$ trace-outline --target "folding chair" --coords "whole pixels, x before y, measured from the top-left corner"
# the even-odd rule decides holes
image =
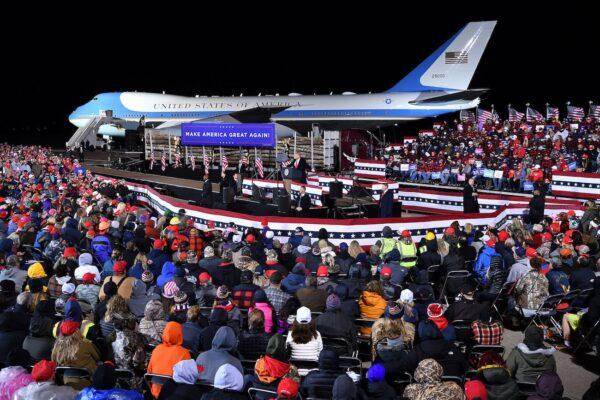
[[[455,320],[451,322],[456,332],[456,341],[455,341],[461,352],[466,353],[467,348],[473,344],[473,335],[471,325],[471,321],[461,320]]]
[[[363,361],[371,361],[371,349],[372,345],[371,336],[364,335],[359,332],[357,339],[358,355]],[[358,328],[364,327],[371,328],[375,320],[368,319],[364,319],[360,318],[355,320],[355,323]]]
[[[556,307],[560,304],[561,300],[564,298],[564,294],[558,294],[549,296],[544,300],[536,310],[531,310],[519,308],[524,318],[531,318],[531,320],[527,327],[535,322],[537,326],[544,324],[543,317],[547,318],[555,329],[562,333],[562,328],[560,323],[555,320],[554,317],[557,313]]]
[[[86,368],[67,367],[63,366],[63,367],[58,366],[55,371],[55,379],[58,385],[64,385],[64,378],[66,377],[70,378],[83,379],[90,379],[90,373]]]
[[[116,369],[115,370],[115,374],[117,382],[117,386],[118,388],[127,389],[131,389],[131,383],[135,376],[134,372],[132,370],[126,369],[118,368]]]
[[[583,345],[586,345],[593,349],[593,344],[589,343],[589,340],[594,337],[600,323],[600,320],[597,320],[590,330],[582,338],[580,342],[576,348],[575,347],[574,353],[578,353],[578,352]]]
[[[362,375],[362,361],[357,357],[355,357],[341,356],[339,360],[339,366],[345,371],[343,372],[351,371],[355,372],[360,375]]]
[[[428,280],[431,282],[433,282],[433,278],[435,273],[438,271],[441,266],[441,265],[437,264],[439,265],[432,265],[427,268],[428,276]]]
[[[337,337],[330,337],[322,336],[322,339],[324,347],[330,348],[334,350],[341,356],[351,356],[353,352],[351,343],[348,340]]]
[[[401,395],[406,387],[407,386],[411,383],[412,383],[412,375],[406,372],[405,372],[398,378],[393,381],[390,385],[393,387],[397,394]]]
[[[578,296],[574,299],[573,300],[570,305],[572,309],[577,310],[579,310],[588,306],[589,300],[593,292],[593,288],[587,288],[589,289],[584,289],[579,292]]]
[[[441,377],[442,382],[454,382],[460,386],[461,387],[463,387],[464,381],[464,377],[460,376],[455,376],[445,375]]]
[[[502,312],[500,311],[499,304],[501,302],[503,303],[508,300],[509,297],[515,284],[513,281],[513,283],[505,282],[500,291],[496,296],[492,303],[491,307],[497,314],[502,321]]]
[[[449,304],[447,297],[445,296],[445,292],[447,284],[450,279],[454,280],[455,279],[460,279],[464,281],[469,278],[471,274],[469,271],[465,270],[459,270],[455,271],[451,271],[447,274],[442,287],[438,301],[439,302],[441,302],[443,297],[445,300],[446,304]]]
[[[146,373],[144,376],[144,380],[149,388],[153,384],[163,385],[167,382],[172,379],[172,376],[166,375],[156,374]]]

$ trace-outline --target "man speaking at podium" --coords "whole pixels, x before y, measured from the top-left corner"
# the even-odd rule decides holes
[[[297,152],[294,153],[294,162],[292,166],[297,170],[300,171],[300,177],[299,181],[305,184],[307,183],[307,172],[309,168],[308,164],[304,158],[303,158],[301,153],[297,151]]]

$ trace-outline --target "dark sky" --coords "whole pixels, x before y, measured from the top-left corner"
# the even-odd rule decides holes
[[[186,95],[220,95],[270,93],[326,93],[384,91],[393,85],[468,21],[490,19],[499,21],[471,85],[491,89],[484,102],[484,107],[493,102],[503,115],[509,101],[522,110],[528,101],[541,111],[546,101],[563,107],[567,100],[586,106],[588,100],[600,101],[599,25],[598,10],[574,1],[560,7],[547,3],[531,9],[523,8],[522,3],[495,2],[493,11],[481,10],[476,3],[444,7],[430,1],[423,10],[399,10],[392,8],[363,9],[349,2],[339,4],[346,11],[330,10],[293,3],[270,6],[266,3],[252,15],[234,5],[220,10],[192,10],[180,2],[141,12],[111,11],[109,5],[103,14],[89,10],[76,15],[48,16],[15,18],[12,25],[3,26],[4,47],[2,100],[4,113],[0,124],[2,136],[11,141],[29,140],[44,143],[62,143],[75,129],[68,124],[67,116],[76,107],[101,92],[130,90],[155,91]]]

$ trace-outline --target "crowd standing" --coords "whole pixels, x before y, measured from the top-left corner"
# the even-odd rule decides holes
[[[475,178],[475,184],[484,189],[521,192],[549,186],[554,171],[600,172],[600,124],[592,118],[578,124],[576,128],[567,121],[556,120],[540,125],[543,129],[537,129],[536,124],[498,120],[496,122],[489,120],[484,124],[479,124],[456,120],[433,129],[430,134],[421,134],[413,141],[402,146],[392,149],[383,156],[388,160],[388,175],[404,181],[450,185],[462,185],[471,178]]]
[[[76,160],[39,147],[13,147],[4,145],[0,147],[0,363],[0,399],[142,399],[248,399],[248,389],[263,390],[255,398],[294,399],[298,398],[367,399],[560,399],[563,391],[550,342],[557,342],[568,349],[596,341],[595,328],[600,312],[599,210],[591,201],[581,219],[572,212],[542,218],[535,224],[516,218],[505,226],[476,229],[467,221],[454,221],[441,236],[430,232],[416,241],[408,230],[384,227],[381,240],[366,250],[355,241],[334,246],[323,228],[312,238],[299,226],[285,244],[276,239],[266,219],[260,229],[216,228],[212,222],[200,225],[183,211],[159,213],[137,205],[125,182],[94,177]],[[548,296],[574,292],[579,295],[564,300],[559,328],[532,316]],[[524,327],[524,340],[514,348],[498,351],[506,323]],[[598,399],[597,381],[585,396]],[[470,276],[452,274],[467,269]],[[356,355],[362,362],[349,365]],[[476,345],[488,345],[478,354]]]

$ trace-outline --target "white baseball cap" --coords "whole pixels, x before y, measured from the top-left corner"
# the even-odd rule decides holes
[[[311,312],[309,308],[303,306],[298,309],[296,315],[296,321],[297,321],[302,324],[306,324],[310,323],[312,319]]]

